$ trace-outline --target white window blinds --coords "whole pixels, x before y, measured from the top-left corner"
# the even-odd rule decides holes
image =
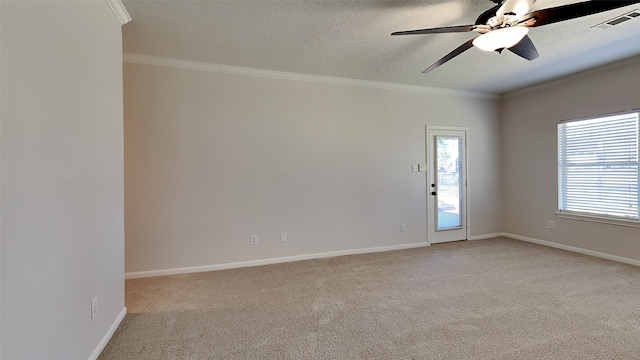
[[[591,119],[565,122],[558,125],[558,200],[560,212],[601,216],[639,221],[640,217],[638,192],[639,186],[639,142],[640,124],[638,112],[619,114]]]

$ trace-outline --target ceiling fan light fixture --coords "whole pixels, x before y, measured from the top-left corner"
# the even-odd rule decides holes
[[[513,27],[508,27],[491,31],[479,36],[473,41],[473,45],[484,51],[494,51],[503,48],[509,48],[519,43],[529,32],[529,28],[522,26],[517,26]]]

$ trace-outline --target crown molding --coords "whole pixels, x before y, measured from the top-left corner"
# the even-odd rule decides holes
[[[109,6],[120,23],[124,25],[132,20],[124,5],[121,0],[105,0]]]
[[[394,90],[442,95],[495,100],[500,98],[497,94],[489,93],[457,90],[427,87],[423,86],[391,83],[345,78],[294,73],[217,64],[176,59],[129,53],[123,54],[123,62],[130,63],[168,67],[190,70],[268,78],[310,82],[326,84],[361,87],[390,90]]]
[[[622,69],[640,64],[640,56],[636,56],[600,66],[570,75],[527,87],[502,94],[501,99],[508,99],[517,97],[555,87],[610,72]]]

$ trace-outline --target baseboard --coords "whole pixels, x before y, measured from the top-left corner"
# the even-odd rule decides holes
[[[91,355],[90,354],[89,360],[96,360],[104,349],[111,338],[126,315],[128,310],[124,306],[122,310],[112,325],[104,336]]]
[[[490,234],[485,234],[481,235],[471,236],[467,239],[470,241],[479,240],[494,238],[503,236],[503,234],[501,233],[492,233]]]
[[[601,258],[614,261],[631,265],[640,266],[640,260],[633,259],[610,254],[576,247],[557,243],[533,238],[513,234],[505,233],[501,233],[502,236],[514,239],[537,244],[551,247],[587,255]]]
[[[390,251],[423,247],[431,245],[427,242],[414,243],[388,246],[345,250],[282,257],[265,259],[248,261],[218,264],[201,266],[176,268],[125,273],[125,279],[130,279],[181,274],[203,272],[257,266],[290,262],[348,255],[372,253]]]

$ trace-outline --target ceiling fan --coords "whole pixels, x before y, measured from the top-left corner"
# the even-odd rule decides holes
[[[466,42],[427,68],[423,73],[429,72],[476,45],[480,50],[501,52],[506,49],[527,60],[533,60],[539,57],[539,53],[528,35],[529,28],[541,26],[590,15],[622,7],[640,2],[640,0],[608,0],[600,1],[594,0],[575,3],[529,12],[536,0],[489,0],[497,4],[497,5],[481,14],[472,25],[451,26],[394,32],[390,35],[407,35],[470,32],[475,32],[481,35]]]

